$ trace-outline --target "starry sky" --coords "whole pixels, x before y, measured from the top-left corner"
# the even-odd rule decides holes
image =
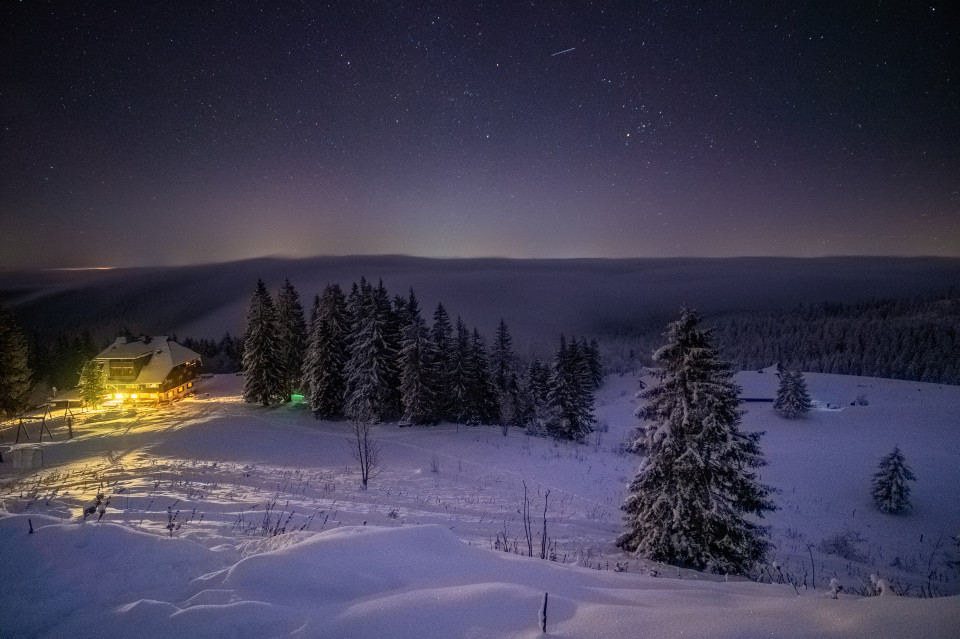
[[[960,256],[960,63],[957,10],[948,2],[544,2],[315,2],[291,0],[228,2],[49,2],[4,2],[0,18],[0,268],[172,265],[224,261],[267,255],[407,254],[420,256],[591,257],[902,255]]]

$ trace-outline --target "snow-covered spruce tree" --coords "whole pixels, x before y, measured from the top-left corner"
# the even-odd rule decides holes
[[[84,364],[81,372],[79,381],[80,391],[80,396],[84,404],[96,408],[102,403],[104,397],[107,393],[107,373],[103,366],[92,360],[90,360]]]
[[[574,337],[568,346],[565,336],[561,335],[548,385],[547,397],[550,410],[547,426],[548,433],[557,438],[581,441],[591,432],[595,419],[592,414],[594,401],[589,371],[580,343]]]
[[[399,418],[402,414],[403,409],[400,388],[399,352],[401,348],[402,334],[402,327],[408,314],[406,307],[407,301],[403,296],[395,296],[392,305],[390,296],[381,279],[374,291],[374,298],[380,306],[382,314],[385,319],[383,334],[389,356],[384,381],[384,390],[381,400],[382,405],[381,412],[382,417]]]
[[[471,336],[471,359],[473,367],[473,379],[470,385],[471,394],[470,403],[476,419],[479,423],[488,424],[496,423],[498,419],[499,408],[497,398],[497,390],[492,379],[484,338],[474,326]]]
[[[260,403],[265,406],[283,401],[287,396],[284,388],[283,365],[278,341],[277,314],[272,300],[262,280],[258,280],[256,290],[249,303],[246,319],[246,328],[244,336],[243,367],[244,382],[243,387],[243,395],[245,402]]]
[[[441,302],[438,304],[433,316],[433,323],[430,334],[435,356],[435,362],[434,366],[436,373],[434,389],[435,412],[438,419],[454,419],[453,376],[453,355],[455,348],[453,337],[453,330],[449,315]]]
[[[521,382],[521,388],[519,396],[519,404],[520,422],[531,434],[545,434],[548,420],[549,410],[548,398],[550,373],[549,366],[540,360],[533,360],[528,365]]]
[[[322,295],[315,301],[314,308],[315,317],[312,323],[303,368],[303,384],[310,409],[318,419],[332,419],[342,415],[346,384],[344,368],[348,357],[347,336],[351,327],[344,293],[338,284],[331,284],[325,288]]]
[[[512,340],[508,326],[501,317],[497,330],[496,337],[490,356],[490,365],[493,383],[497,393],[498,415],[503,434],[507,434],[509,426],[520,423],[519,381],[516,366],[516,357],[513,351]]]
[[[700,327],[701,317],[693,310],[683,309],[680,319],[668,325],[667,343],[653,355],[660,367],[658,383],[641,394],[647,402],[641,415],[646,422],[638,444],[646,453],[623,506],[627,530],[616,540],[619,546],[647,558],[676,565],[723,573],[741,573],[763,559],[768,547],[765,530],[745,518],[749,515],[761,516],[775,507],[769,498],[772,489],[760,483],[752,470],[765,464],[758,443],[760,434],[740,432],[739,389],[727,364],[711,344],[711,332]]]
[[[303,311],[298,292],[286,278],[277,296],[277,338],[283,385],[284,401],[292,401],[292,396],[302,390],[302,373],[304,354],[306,348],[307,332]]]
[[[513,352],[512,339],[509,328],[502,317],[498,324],[496,336],[490,355],[490,365],[494,383],[498,390],[502,392],[508,389],[511,379],[515,372],[515,362],[516,358]]]
[[[583,438],[593,430],[592,425],[596,421],[593,415],[595,398],[594,393],[596,388],[590,365],[590,358],[589,347],[586,341],[582,339],[573,339],[568,350],[568,361],[569,372],[576,391],[574,410],[571,414]]]
[[[301,370],[301,387],[308,406],[313,411],[310,400],[315,386],[314,374],[317,372],[315,359],[316,355],[316,339],[315,334],[319,326],[319,316],[321,304],[321,298],[319,294],[315,294],[312,302],[309,321],[307,325],[306,341]]]
[[[877,472],[873,475],[872,484],[872,497],[878,509],[886,513],[898,513],[910,507],[910,488],[906,483],[916,479],[911,469],[907,466],[899,448],[895,447],[892,452],[882,458],[879,463]]]
[[[351,329],[348,341],[349,357],[345,365],[346,387],[344,405],[344,414],[353,421],[368,421],[377,422],[384,418],[384,399],[387,394],[387,380],[390,373],[391,359],[395,356],[390,351],[384,337],[387,318],[385,309],[374,288],[362,278],[359,288],[355,284],[350,296]]]
[[[435,355],[433,346],[426,323],[422,316],[416,296],[411,287],[406,306],[406,323],[402,330],[401,350],[399,354],[400,370],[400,388],[403,407],[403,419],[415,424],[436,422],[433,386],[436,377],[434,367]]]
[[[802,372],[785,369],[780,369],[778,374],[780,379],[777,393],[773,408],[780,416],[790,419],[795,419],[804,416],[812,407],[811,401]]]
[[[458,317],[456,323],[456,331],[451,364],[451,382],[452,418],[461,423],[474,423],[477,417],[474,413],[474,407],[471,403],[473,392],[471,386],[475,378],[474,365],[472,358],[473,353],[470,342],[470,333],[462,319]]]
[[[28,349],[26,340],[10,314],[0,307],[0,417],[10,417],[18,414],[26,408],[31,387],[32,372],[29,365]]]
[[[603,362],[600,353],[600,348],[596,339],[592,339],[588,345],[584,340],[582,347],[586,356],[587,364],[589,370],[591,383],[594,390],[599,389],[602,384],[604,379],[603,368]]]

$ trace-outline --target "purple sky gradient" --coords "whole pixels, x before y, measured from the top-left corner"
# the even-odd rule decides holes
[[[927,3],[701,3],[656,2],[316,3],[304,2],[6,3],[0,16],[0,219],[4,234],[0,268],[190,264],[271,255],[407,254],[425,256],[587,257],[901,255],[960,256],[960,78],[956,8]]]

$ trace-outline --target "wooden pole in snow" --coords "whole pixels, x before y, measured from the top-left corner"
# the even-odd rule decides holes
[[[545,591],[542,606],[539,612],[539,619],[541,627],[541,631],[545,634],[547,631],[547,615],[548,597],[548,593]]]

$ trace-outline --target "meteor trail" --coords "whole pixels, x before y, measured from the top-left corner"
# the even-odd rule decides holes
[[[575,47],[573,47],[568,49],[551,54],[551,58],[552,57],[566,53],[575,50]]]

